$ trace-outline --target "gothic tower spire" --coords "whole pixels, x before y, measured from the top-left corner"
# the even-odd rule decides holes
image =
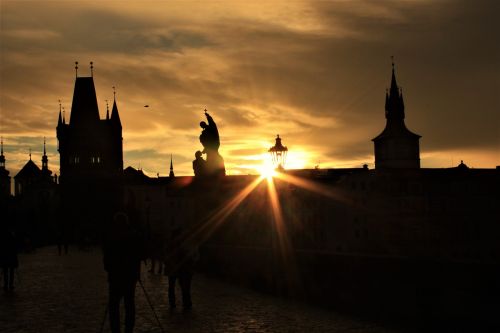
[[[403,97],[401,93],[400,87],[398,87],[395,72],[395,68],[394,61],[392,61],[392,71],[391,84],[388,95],[386,92],[386,101],[385,108],[386,114],[386,119],[396,120],[400,121],[405,118]]]
[[[62,125],[63,121],[62,123],[62,109],[61,100],[59,100],[59,113],[58,122],[58,126]]]
[[[112,110],[111,114],[111,118],[110,118],[113,124],[121,128],[121,123],[118,111],[116,100],[116,90],[115,86],[113,86],[113,90],[114,98]]]
[[[172,153],[171,155],[170,164],[170,168],[169,177],[171,178],[175,177],[173,166],[173,162]]]
[[[0,169],[5,169],[5,159],[3,147],[3,137],[1,137],[0,140]]]
[[[109,107],[108,100],[106,100],[106,120],[109,120],[110,119],[109,112]]]
[[[386,91],[385,102],[385,110],[386,126],[382,133],[372,140],[375,147],[375,168],[420,168],[419,147],[419,140],[421,136],[411,132],[407,128],[405,124],[405,117],[403,96],[401,87],[398,86],[395,73],[394,60],[392,56],[392,64],[391,87]]]
[[[44,171],[48,170],[48,158],[46,154],[46,138],[44,137],[43,149],[42,164],[42,170]]]

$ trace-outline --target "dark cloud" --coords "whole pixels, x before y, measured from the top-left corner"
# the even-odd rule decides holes
[[[290,147],[308,150],[307,164],[313,166],[319,159],[324,164],[356,164],[372,155],[372,138],[381,132],[385,124],[384,113],[385,88],[390,84],[390,56],[395,55],[398,81],[404,92],[408,128],[422,136],[421,152],[473,150],[488,153],[500,149],[500,100],[497,95],[500,90],[500,45],[496,40],[499,29],[499,3],[495,1],[360,1],[351,2],[296,2],[284,4],[255,5],[250,3],[198,4],[156,3],[155,9],[133,1],[119,8],[115,3],[93,4],[82,2],[10,2],[2,5],[0,38],[2,42],[0,76],[0,131],[10,136],[53,135],[60,97],[69,115],[74,75],[72,61],[81,60],[80,73],[88,74],[87,61],[94,60],[96,88],[102,117],[105,112],[104,99],[112,99],[111,86],[118,86],[117,96],[124,129],[126,162],[137,166],[139,160],[152,170],[163,170],[173,151],[181,174],[190,174],[192,154],[198,149],[199,121],[204,119],[202,111],[206,106],[219,124],[226,162],[236,172],[247,173],[248,157],[261,155],[272,144],[276,133],[283,134]],[[480,160],[496,164],[493,154]]]

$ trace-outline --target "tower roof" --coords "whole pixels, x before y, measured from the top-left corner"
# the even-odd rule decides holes
[[[60,109],[58,119],[58,126],[61,125],[62,125],[62,114]]]
[[[30,159],[17,174],[14,178],[28,178],[37,177],[41,175],[41,171],[39,167]]]
[[[113,106],[111,114],[111,118],[110,118],[113,123],[120,126],[121,128],[121,121],[119,115],[117,106],[116,99],[114,99]]]
[[[400,120],[405,118],[404,109],[404,103],[402,93],[397,83],[395,72],[394,63],[392,63],[392,70],[391,85],[389,90],[386,94],[386,99],[385,108],[386,112],[385,114],[387,119],[398,119]]]
[[[397,84],[394,62],[392,62],[392,67],[391,84],[390,89],[386,91],[385,104],[385,116],[387,120],[386,126],[382,133],[372,140],[374,141],[387,137],[413,137],[420,138],[421,136],[410,131],[407,128],[404,121],[405,118],[403,97],[401,88]]]
[[[170,168],[169,177],[175,177],[173,166],[173,162],[172,153],[171,155],[170,164]]]
[[[96,95],[93,77],[76,77],[75,83],[70,120],[70,126],[83,127],[91,126],[100,120]]]

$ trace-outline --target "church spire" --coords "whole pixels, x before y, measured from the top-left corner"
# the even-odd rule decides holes
[[[110,119],[109,112],[109,107],[108,100],[106,100],[106,120],[109,120]]]
[[[58,122],[58,126],[62,125],[63,121],[62,123],[62,109],[61,100],[59,100],[59,113]]]
[[[390,91],[391,95],[393,94],[397,94],[399,89],[398,90],[397,82],[395,74],[395,67],[394,58],[395,57],[391,56],[392,71],[391,84]]]
[[[3,148],[3,137],[1,137],[0,140],[0,169],[5,169],[5,158]]]
[[[402,120],[405,118],[404,109],[404,103],[402,94],[399,87],[398,87],[396,78],[395,71],[394,57],[391,57],[392,71],[391,84],[390,88],[388,92],[386,91],[385,115],[388,120]]]
[[[114,85],[113,88],[114,100],[111,115],[111,119],[112,123],[117,125],[120,127],[121,127],[121,123],[118,111],[116,100],[116,89]]]
[[[169,177],[171,178],[175,177],[173,166],[173,162],[172,153],[171,155],[170,164],[170,168]]]
[[[48,170],[48,158],[46,154],[46,138],[44,137],[43,149],[42,164],[42,170]]]

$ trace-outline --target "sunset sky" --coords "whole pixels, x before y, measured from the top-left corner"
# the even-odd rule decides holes
[[[385,90],[390,85],[391,55],[395,57],[397,79],[404,93],[407,128],[423,136],[420,142],[422,167],[449,167],[462,161],[474,168],[493,168],[500,163],[500,1],[181,1],[0,1],[0,133],[3,137],[7,167],[13,177],[27,160],[30,147],[35,162],[40,166],[43,138],[47,137],[50,169],[59,173],[56,132],[60,98],[69,120],[74,81],[74,61],[80,61],[80,76],[90,75],[89,62],[94,61],[94,76],[101,117],[106,117],[106,99],[112,101],[114,85],[123,128],[124,165],[142,168],[149,175],[167,175],[172,153],[176,175],[193,175],[191,162],[201,146],[198,139],[204,107],[215,118],[221,135],[221,151],[229,174],[255,173],[278,132],[290,150],[287,168],[311,168],[318,164],[322,168],[359,167],[366,162],[372,169],[374,163],[372,139],[383,130]]]

